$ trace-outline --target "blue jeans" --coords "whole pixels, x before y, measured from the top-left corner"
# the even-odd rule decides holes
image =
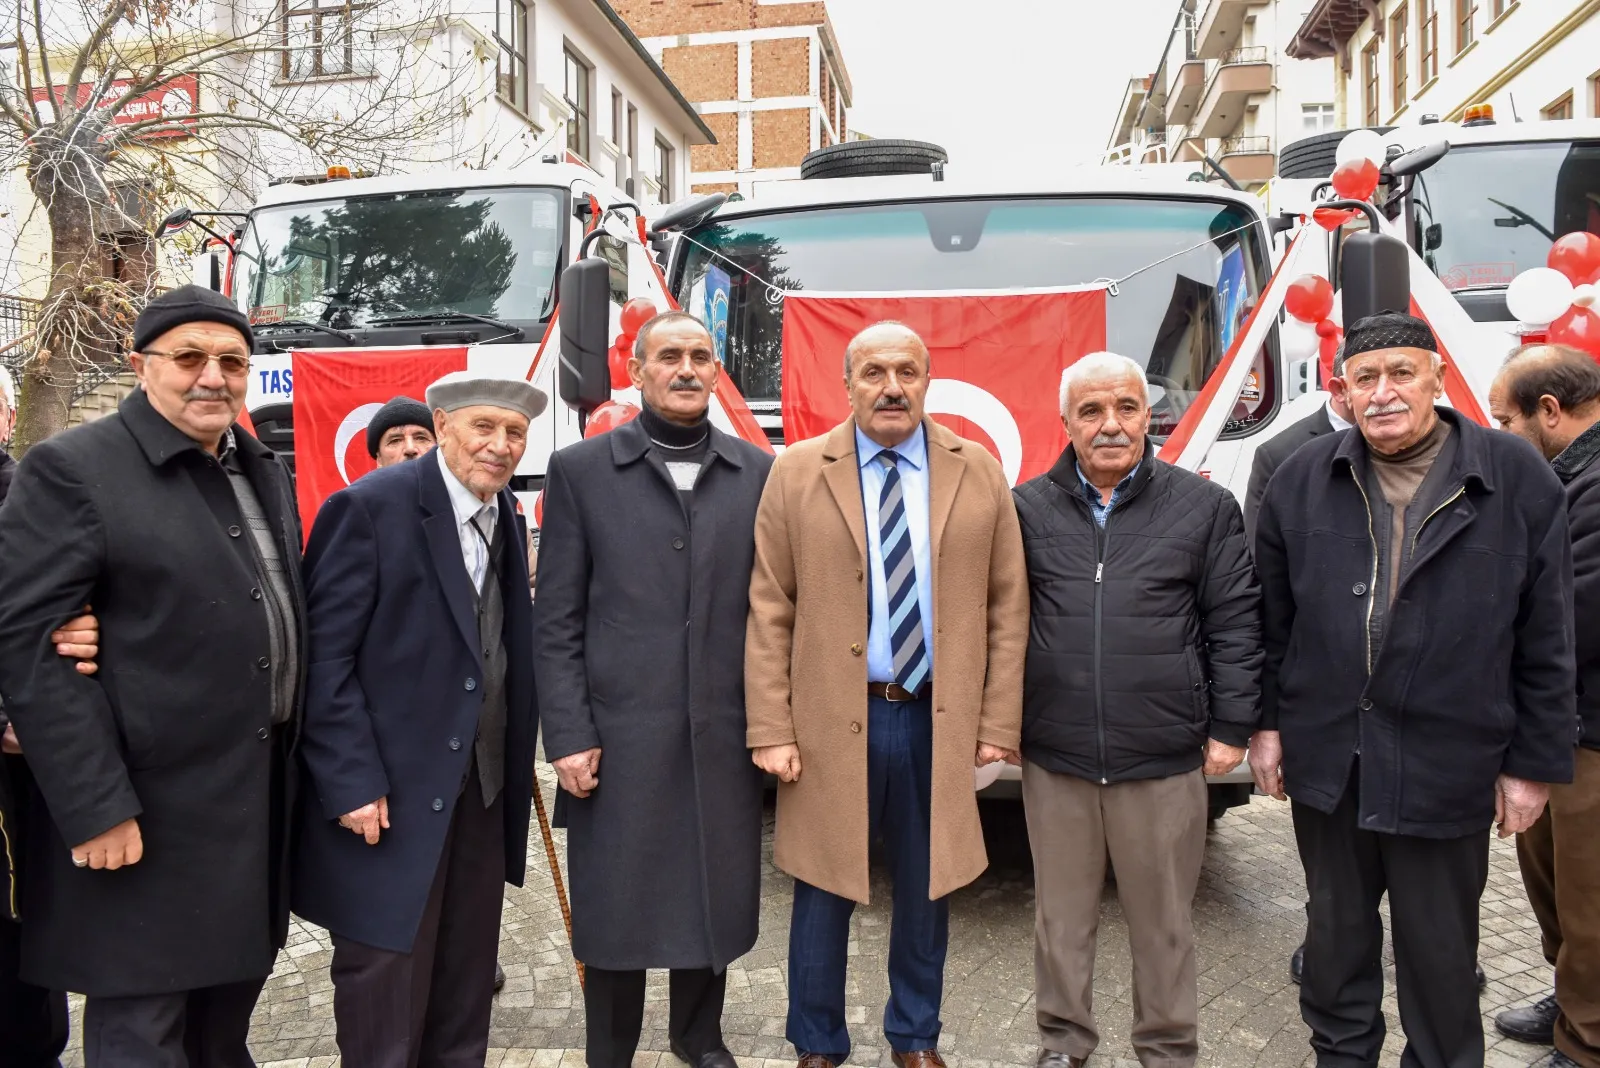
[[[893,909],[888,966],[891,994],[884,1013],[884,1033],[893,1050],[904,1053],[936,1048],[941,1029],[939,1012],[948,939],[948,899],[930,901],[930,815],[933,733],[930,701],[895,702],[869,697],[868,736],[869,836],[882,839],[893,882]],[[846,1062],[851,1046],[845,1019],[845,990],[849,922],[856,903],[796,880],[789,948],[789,1005],[786,1036],[800,1054],[821,1054],[837,1065]]]

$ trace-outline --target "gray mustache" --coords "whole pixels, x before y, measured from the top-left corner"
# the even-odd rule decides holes
[[[195,386],[188,390],[182,398],[186,401],[228,401],[232,399],[232,395],[228,390],[224,389]]]
[[[1363,412],[1364,417],[1371,417],[1389,414],[1399,414],[1409,411],[1409,407],[1403,403],[1397,402],[1386,406],[1370,405]]]
[[[1125,433],[1120,433],[1115,435],[1097,435],[1092,442],[1092,447],[1107,447],[1128,446],[1132,444],[1131,438]]]
[[[668,388],[672,391],[692,391],[696,392],[703,391],[703,387],[697,379],[682,380],[684,379],[674,379]]]
[[[904,397],[896,397],[882,396],[874,403],[874,410],[878,411],[887,410],[907,410],[908,406]]]

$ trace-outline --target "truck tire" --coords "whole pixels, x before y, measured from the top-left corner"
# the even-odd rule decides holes
[[[1278,159],[1278,177],[1291,179],[1320,179],[1329,177],[1334,169],[1336,152],[1339,144],[1351,130],[1339,130],[1314,135],[1288,144],[1280,151]],[[1387,134],[1394,126],[1375,126],[1369,128],[1380,134]]]
[[[948,161],[947,151],[937,145],[920,141],[900,139],[874,139],[861,141],[851,141],[815,150],[805,156],[801,165],[801,178],[818,179],[931,173],[934,164]]]

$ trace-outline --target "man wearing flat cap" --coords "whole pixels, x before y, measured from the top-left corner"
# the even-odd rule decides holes
[[[1348,399],[1358,432],[1318,437],[1286,459],[1265,489],[1255,535],[1266,653],[1262,726],[1250,746],[1252,769],[1263,792],[1289,798],[1310,897],[1300,1005],[1319,1064],[1376,1065],[1384,1037],[1381,898],[1388,897],[1406,1065],[1416,1068],[1477,1068],[1485,1054],[1474,969],[1492,823],[1502,837],[1528,830],[1543,810],[1551,784],[1571,781],[1576,731],[1572,561],[1562,486],[1547,462],[1524,440],[1488,429],[1436,402],[1442,394],[1443,363],[1429,324],[1405,314],[1381,314],[1358,320],[1347,332],[1342,367],[1330,386]]]
[[[326,500],[314,521],[305,564],[309,636],[306,717],[302,753],[309,780],[294,865],[293,903],[296,913],[332,932],[336,1038],[345,1063],[362,1068],[483,1065],[487,1045],[504,884],[522,885],[532,790],[537,721],[525,534],[508,484],[525,450],[530,422],[544,410],[548,398],[525,381],[454,372],[431,384],[426,394],[438,443],[430,456],[374,471]]]
[[[114,414],[36,444],[21,463],[0,516],[0,558],[6,561],[6,595],[0,599],[0,693],[34,777],[38,797],[24,841],[22,977],[37,986],[87,994],[82,1026],[86,1065],[247,1065],[249,1017],[288,929],[287,826],[295,794],[293,763],[305,660],[297,511],[288,473],[276,455],[233,424],[246,396],[252,329],[237,307],[211,290],[186,285],[153,300],[135,322],[130,360],[140,384]],[[91,601],[103,627],[94,675],[56,654],[50,632]]]
[[[369,422],[366,433],[366,440],[369,454],[380,468],[418,458],[433,448],[436,444],[432,414],[426,405],[404,395],[393,398],[382,406]]]

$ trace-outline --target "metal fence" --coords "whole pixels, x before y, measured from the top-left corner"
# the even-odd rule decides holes
[[[38,302],[32,299],[11,295],[0,295],[0,350],[0,362],[15,374],[34,352],[34,345],[31,339],[23,340],[34,332]]]

